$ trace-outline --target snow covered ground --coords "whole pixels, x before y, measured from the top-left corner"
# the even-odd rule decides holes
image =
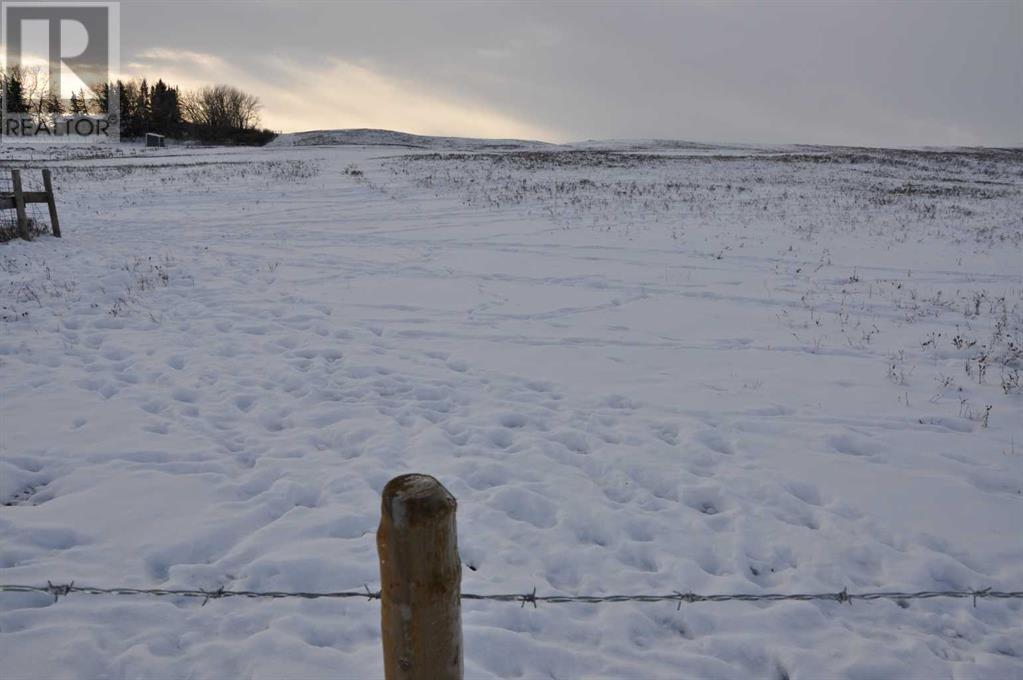
[[[1020,375],[1023,334],[1023,156],[1018,152],[948,152],[808,148],[713,149],[651,143],[557,150],[445,154],[386,146],[296,144],[257,149],[0,150],[0,160],[54,167],[65,238],[0,244],[0,583],[327,591],[376,587],[379,492],[389,478],[409,470],[433,474],[456,496],[465,591],[560,594],[771,592],[1023,588],[1023,417]],[[837,602],[546,605],[465,602],[463,611],[467,678],[1023,678],[1023,602],[1002,601]],[[378,604],[361,600],[265,601],[172,599],[1,594],[0,674],[4,678],[369,678],[381,672]]]

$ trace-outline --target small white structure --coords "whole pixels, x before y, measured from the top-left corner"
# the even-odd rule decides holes
[[[145,147],[165,147],[165,136],[155,133],[146,133],[145,138]]]

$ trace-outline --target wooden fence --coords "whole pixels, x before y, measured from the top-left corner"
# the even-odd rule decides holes
[[[47,169],[42,170],[44,191],[23,191],[21,173],[19,169],[11,169],[11,176],[12,192],[0,192],[0,210],[17,210],[17,228],[19,236],[26,240],[31,240],[31,232],[29,228],[29,220],[26,209],[26,204],[37,203],[46,203],[48,207],[52,232],[55,237],[61,237],[61,233],[52,182],[51,170]]]

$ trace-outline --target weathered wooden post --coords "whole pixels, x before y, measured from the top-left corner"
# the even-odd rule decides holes
[[[13,195],[17,215],[18,231],[22,239],[27,240],[31,240],[31,236],[28,227],[28,220],[25,206],[25,202],[21,179],[20,170],[12,168],[11,172]]]
[[[461,680],[463,676],[463,656],[460,606],[461,596],[461,564],[457,548],[456,519],[456,500],[434,477],[420,474],[407,474],[392,479],[383,490],[381,520],[377,535],[381,580],[382,636],[385,680]]]
[[[51,225],[52,232],[55,237],[60,238],[61,234],[54,193],[52,183],[51,171],[48,169],[43,169],[42,172]]]

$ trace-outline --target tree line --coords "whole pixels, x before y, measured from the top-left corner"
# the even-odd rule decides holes
[[[102,116],[109,114],[112,97],[118,102],[121,139],[137,139],[148,133],[157,133],[171,138],[211,143],[260,145],[270,142],[277,134],[260,126],[260,102],[258,98],[230,85],[216,85],[185,91],[160,79],[151,85],[145,78],[99,84],[89,89],[75,92],[67,102],[50,93],[44,70],[12,67],[1,74],[6,113],[29,115],[37,121],[54,121],[63,117]]]

